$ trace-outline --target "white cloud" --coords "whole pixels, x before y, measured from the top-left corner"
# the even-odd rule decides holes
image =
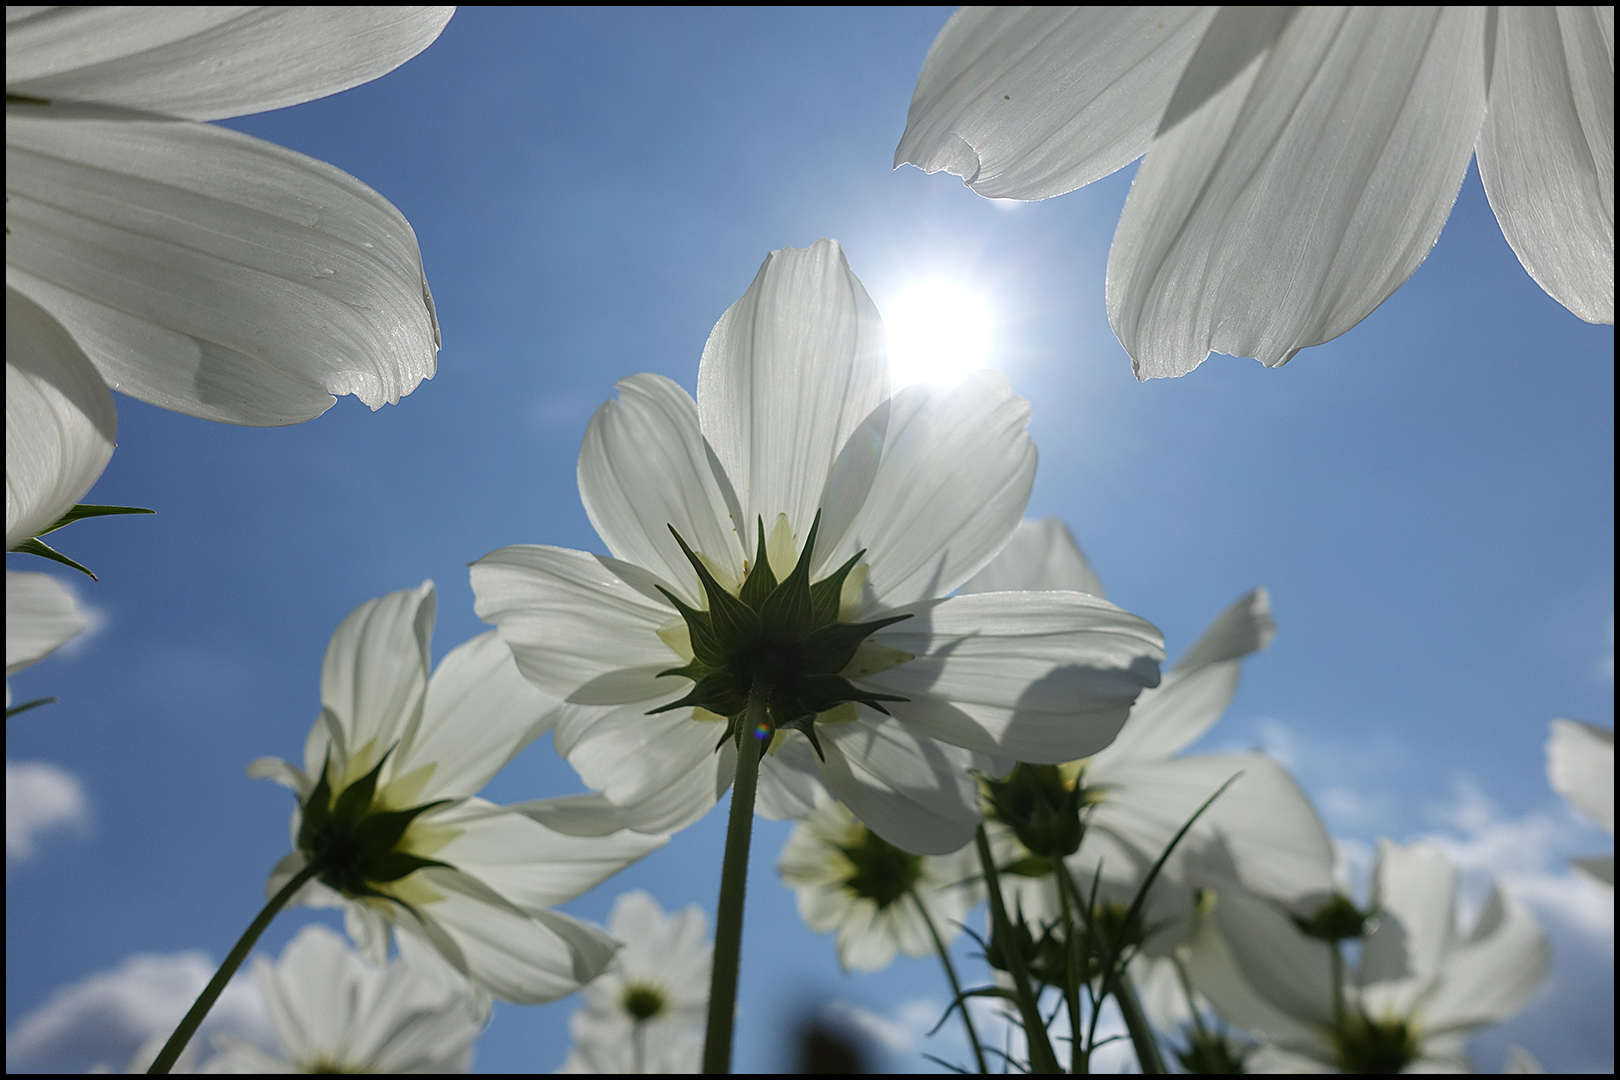
[[[7,820],[6,831],[8,861],[28,859],[35,853],[37,841],[44,832],[68,827],[82,834],[88,831],[91,821],[89,805],[81,784],[70,772],[45,762],[14,762],[8,759],[6,765]]]
[[[202,951],[191,950],[174,954],[143,953],[130,956],[113,969],[95,973],[55,991],[45,1003],[22,1017],[7,1034],[7,1071],[34,1069],[122,1070],[136,1052],[165,1037],[176,1026],[215,971],[216,964]],[[199,1046],[218,1032],[232,1032],[262,1044],[274,1044],[257,984],[243,971],[228,984],[192,1042]]]

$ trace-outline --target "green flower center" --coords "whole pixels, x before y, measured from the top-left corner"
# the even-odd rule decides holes
[[[1362,912],[1342,893],[1336,893],[1309,918],[1293,916],[1293,920],[1302,933],[1313,938],[1335,943],[1344,940],[1363,937],[1369,930],[1368,922],[1373,916],[1373,912]]]
[[[626,985],[621,1000],[622,1007],[635,1020],[639,1022],[654,1018],[665,1010],[666,1000],[664,993],[658,988],[647,983],[631,982]]]
[[[376,767],[334,796],[329,779],[330,758],[306,802],[296,845],[310,863],[320,868],[316,878],[349,898],[375,897],[398,900],[375,887],[394,882],[421,868],[448,864],[400,850],[408,828],[419,816],[452,800],[440,800],[400,810],[390,810],[376,805],[376,783],[389,754],[385,754]]]
[[[862,839],[847,847],[838,848],[852,864],[853,871],[844,881],[845,886],[859,896],[873,900],[880,911],[903,898],[921,877],[922,858],[896,847],[862,825]]]
[[[1335,1044],[1338,1069],[1345,1073],[1378,1074],[1397,1074],[1417,1057],[1417,1038],[1405,1020],[1397,1019],[1374,1020],[1356,1010],[1346,1013],[1332,1035]]]
[[[859,552],[826,578],[812,584],[809,574],[820,517],[819,510],[795,567],[780,581],[768,560],[763,520],[758,523],[757,558],[736,596],[723,587],[672,526],[670,530],[698,574],[709,609],[696,610],[664,588],[659,588],[686,620],[694,659],[659,674],[685,676],[696,684],[688,695],[649,714],[685,707],[699,707],[730,719],[726,737],[740,738],[740,720],[754,694],[764,694],[765,729],[755,734],[764,739],[783,727],[803,730],[820,755],[821,749],[813,727],[815,716],[843,704],[857,701],[887,713],[880,702],[906,699],[859,689],[841,674],[850,664],[862,642],[876,630],[911,616],[901,615],[859,624],[841,622],[838,616],[844,581],[865,552]]]

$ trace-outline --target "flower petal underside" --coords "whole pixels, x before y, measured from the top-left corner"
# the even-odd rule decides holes
[[[347,616],[334,633],[323,660],[320,695],[325,712],[340,729],[344,745],[338,747],[343,763],[371,743],[372,755],[365,767],[369,769],[417,723],[428,679],[429,644],[436,613],[436,594],[430,581],[413,590],[401,590],[366,603]],[[307,746],[305,768],[306,774],[318,778],[326,763],[324,750],[309,755]]]
[[[373,409],[398,400],[435,372],[439,333],[414,233],[397,209],[360,181],[325,163],[234,131],[182,121],[47,120],[18,115],[14,106],[7,119],[7,281],[50,312],[78,341],[110,387],[156,405],[208,419],[259,426],[299,423],[325,412],[336,394],[354,393]]]
[[[85,623],[70,592],[47,574],[8,571],[6,575],[6,678],[49,655],[84,629]]]
[[[967,844],[980,820],[977,785],[968,772],[974,763],[971,756],[957,748],[937,742],[892,717],[884,717],[860,705],[857,721],[818,727],[819,737],[826,755],[820,773],[829,790],[879,836],[906,851],[926,855],[945,855]]]
[[[1436,240],[1461,185],[1485,109],[1484,8],[1306,8],[1290,21],[1273,46],[1172,129],[1160,132],[1138,172],[1111,248],[1107,284],[1108,314],[1141,379],[1186,374],[1215,350],[1280,365],[1303,348],[1333,339],[1367,316],[1417,268]]]
[[[1066,526],[1059,518],[1039,519],[1024,518],[1011,538],[995,558],[961,587],[961,593],[1062,590],[1080,592],[1106,599],[1106,592],[1096,572]]]
[[[55,7],[7,10],[7,90],[46,100],[107,104],[195,120],[210,120],[272,110],[319,98],[376,79],[431,45],[451,17],[454,7],[296,7],[204,8]]]
[[[1481,180],[1506,238],[1533,279],[1553,298],[1588,323],[1614,323],[1614,86],[1613,7],[1500,7],[1488,106],[1477,149]]]
[[[9,286],[6,291],[7,550],[37,535],[69,511],[96,482],[113,452],[116,436],[116,416],[113,401],[100,375],[72,337],[48,312]]]

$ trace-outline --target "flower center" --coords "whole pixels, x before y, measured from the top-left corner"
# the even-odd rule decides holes
[[[390,810],[377,797],[377,780],[389,754],[384,754],[382,760],[369,772],[334,795],[329,779],[330,758],[304,806],[297,846],[310,863],[319,867],[318,880],[352,899],[369,897],[399,900],[375,888],[396,881],[423,867],[449,865],[410,852],[406,834],[419,816],[452,800],[440,800],[404,809]]]
[[[858,896],[872,899],[880,911],[904,897],[921,877],[922,858],[890,844],[867,828],[861,827],[862,838],[850,846],[839,847],[854,869],[843,884]]]
[[[1416,1057],[1417,1039],[1405,1020],[1393,1018],[1376,1021],[1355,1009],[1346,1013],[1333,1033],[1339,1070],[1346,1073],[1383,1074],[1399,1073]]]
[[[859,552],[826,578],[812,584],[810,570],[820,517],[819,510],[794,568],[779,580],[769,560],[763,522],[759,522],[755,564],[735,596],[723,587],[672,526],[671,531],[699,576],[709,609],[696,610],[665,589],[659,588],[686,620],[693,658],[688,664],[659,673],[689,678],[696,684],[688,695],[651,713],[693,706],[730,719],[726,737],[740,738],[740,720],[754,694],[762,695],[768,734],[785,727],[802,730],[821,754],[813,723],[817,715],[850,702],[864,703],[886,713],[881,702],[906,699],[859,689],[842,675],[867,637],[883,627],[910,617],[899,615],[863,623],[840,622],[838,615],[844,581],[865,552]]]
[[[652,1019],[664,1011],[666,1006],[665,996],[662,990],[648,983],[632,982],[626,984],[621,1000],[622,1007],[635,1020],[639,1022]]]

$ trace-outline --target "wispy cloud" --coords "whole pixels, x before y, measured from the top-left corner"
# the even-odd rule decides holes
[[[133,954],[111,970],[97,972],[55,991],[44,1004],[23,1016],[7,1034],[7,1071],[42,1069],[77,1071],[92,1069],[122,1071],[134,1054],[171,1032],[215,971],[215,962],[198,949],[174,954]],[[251,976],[240,972],[226,988],[192,1043],[200,1047],[217,1032],[231,1032],[260,1043],[270,1043],[272,1037],[262,1000]]]
[[[14,762],[6,760],[6,790],[7,800],[6,833],[8,862],[26,860],[34,855],[42,834],[59,830],[72,830],[82,835],[88,832],[92,821],[89,803],[82,785],[74,775],[59,767],[45,762],[29,761]]]

